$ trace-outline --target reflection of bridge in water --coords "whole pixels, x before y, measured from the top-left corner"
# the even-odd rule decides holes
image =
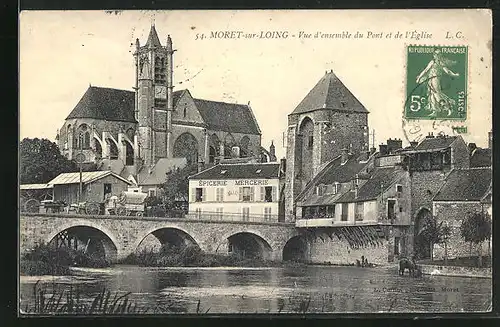
[[[94,251],[102,251],[109,260],[113,261],[124,258],[136,251],[146,238],[152,234],[162,244],[169,244],[179,246],[197,245],[206,253],[228,254],[229,252],[250,254],[263,259],[281,260],[286,259],[305,259],[305,244],[296,228],[294,223],[282,223],[239,221],[227,221],[185,218],[159,218],[147,217],[95,216],[63,214],[20,213],[20,245],[22,253],[32,248],[37,243],[49,243],[64,244],[76,247],[92,247]]]

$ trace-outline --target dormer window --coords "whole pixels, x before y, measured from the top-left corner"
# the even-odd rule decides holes
[[[343,109],[344,108],[346,107],[346,101],[341,101],[341,105]]]

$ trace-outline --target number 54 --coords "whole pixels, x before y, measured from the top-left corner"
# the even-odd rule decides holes
[[[412,95],[410,99],[411,100],[410,103],[409,109],[414,112],[418,112],[421,108],[422,103],[425,101],[425,98],[418,95]]]

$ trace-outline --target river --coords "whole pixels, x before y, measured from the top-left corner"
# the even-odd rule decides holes
[[[82,299],[88,301],[105,287],[112,292],[132,292],[129,299],[140,307],[149,307],[148,313],[191,313],[202,312],[215,313],[272,313],[303,312],[312,313],[331,312],[338,313],[355,312],[359,313],[390,312],[460,312],[485,311],[490,303],[492,283],[490,279],[457,277],[433,276],[426,275],[419,279],[398,275],[395,268],[384,267],[370,268],[319,266],[285,267],[281,268],[149,268],[119,265],[108,269],[75,269],[73,276],[61,276],[21,277],[20,293],[22,309],[33,304],[34,300],[33,289],[34,283],[39,280],[42,286],[50,291],[55,287],[60,290],[72,288],[79,291]]]

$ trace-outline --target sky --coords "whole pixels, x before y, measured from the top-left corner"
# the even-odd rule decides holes
[[[90,85],[130,90],[135,84],[133,51],[136,37],[144,45],[153,22],[164,46],[169,33],[176,51],[174,55],[174,90],[188,89],[195,98],[250,104],[262,131],[262,145],[267,148],[274,141],[278,158],[285,155],[283,135],[287,128],[287,117],[327,71],[332,70],[347,87],[369,111],[369,129],[375,132],[375,147],[391,138],[401,138],[406,145],[409,125],[403,128],[402,114],[405,100],[406,45],[465,45],[469,46],[468,110],[466,142],[474,142],[479,146],[487,146],[487,132],[491,129],[492,99],[491,14],[487,10],[396,10],[248,11],[125,11],[114,13],[99,11],[22,11],[20,17],[20,138],[41,137],[54,140],[58,129]],[[220,31],[236,31],[260,35],[261,31],[287,33],[289,38],[242,38],[238,39],[210,38],[211,33]],[[351,38],[299,38],[299,32],[333,34],[351,33]],[[386,34],[399,32],[417,35],[421,38],[405,39],[386,38]],[[435,130],[429,122],[411,123],[425,133]],[[449,122],[441,122],[439,127],[451,133]],[[357,30],[365,35],[363,39],[353,38]],[[383,38],[374,38],[381,32]]]

